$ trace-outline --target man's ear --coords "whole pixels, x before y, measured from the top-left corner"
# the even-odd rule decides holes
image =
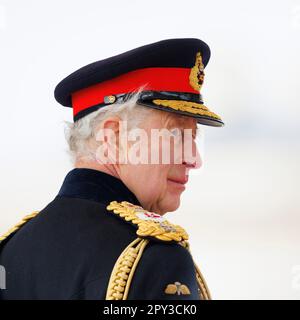
[[[116,135],[118,134],[120,129],[120,125],[121,119],[119,117],[115,116],[107,118],[103,121],[100,127],[100,129],[105,129],[103,130],[109,129],[113,131]]]
[[[114,164],[118,163],[119,143],[119,135],[121,123],[121,119],[117,116],[113,116],[103,120],[99,127],[97,129],[96,141],[101,141],[101,149],[97,150],[107,158],[105,163],[109,163]]]

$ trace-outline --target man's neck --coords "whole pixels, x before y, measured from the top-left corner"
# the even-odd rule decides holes
[[[120,179],[117,169],[114,165],[110,164],[103,164],[97,163],[93,161],[80,160],[76,160],[75,164],[74,165],[75,168],[85,168],[97,170],[111,175],[119,179]]]

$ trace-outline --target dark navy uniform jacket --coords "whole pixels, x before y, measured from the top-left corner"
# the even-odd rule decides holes
[[[136,229],[107,210],[106,206],[112,201],[127,201],[136,205],[140,205],[133,193],[118,179],[102,172],[91,169],[81,169],[75,168],[68,173],[57,196],[35,217],[29,221],[16,232],[0,243],[0,264],[6,269],[6,290],[0,290],[0,299],[89,299],[104,300],[110,276],[116,261],[128,244],[137,238]],[[187,249],[177,243],[150,241],[146,247],[135,271],[129,291],[128,299],[180,299],[184,300],[199,299],[198,288],[192,256]],[[176,281],[186,284],[190,291],[190,295],[172,295],[164,292],[167,285]]]

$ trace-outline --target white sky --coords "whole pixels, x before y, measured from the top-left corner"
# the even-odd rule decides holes
[[[225,120],[225,128],[205,128],[205,164],[199,173],[193,175],[178,212],[168,214],[169,219],[185,227],[190,235],[192,251],[206,278],[214,299],[268,299],[300,299],[300,249],[299,225],[300,221],[299,179],[300,143],[299,109],[300,91],[300,1],[213,1],[141,1],[34,1],[0,0],[0,104],[2,119],[0,127],[1,141],[0,234],[32,210],[40,210],[53,199],[71,165],[67,157],[63,131],[65,120],[72,121],[72,110],[58,106],[53,96],[54,87],[61,79],[81,66],[142,45],[168,38],[195,37],[206,41],[211,48],[212,54],[202,91],[206,104]]]

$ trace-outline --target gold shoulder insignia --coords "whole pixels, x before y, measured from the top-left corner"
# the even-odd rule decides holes
[[[181,295],[179,294],[185,295],[189,295],[191,294],[189,288],[184,284],[179,283],[178,281],[173,284],[168,284],[164,292],[167,294],[174,294]]]
[[[125,201],[121,202],[113,201],[107,206],[107,210],[111,211],[128,222],[130,222],[138,228],[136,232],[137,236],[145,238],[146,237],[154,238],[166,242],[171,241],[180,242],[184,242],[188,239],[188,235],[185,230],[181,227],[173,224],[168,221],[162,216],[153,212],[148,211],[139,206],[130,203]]]

